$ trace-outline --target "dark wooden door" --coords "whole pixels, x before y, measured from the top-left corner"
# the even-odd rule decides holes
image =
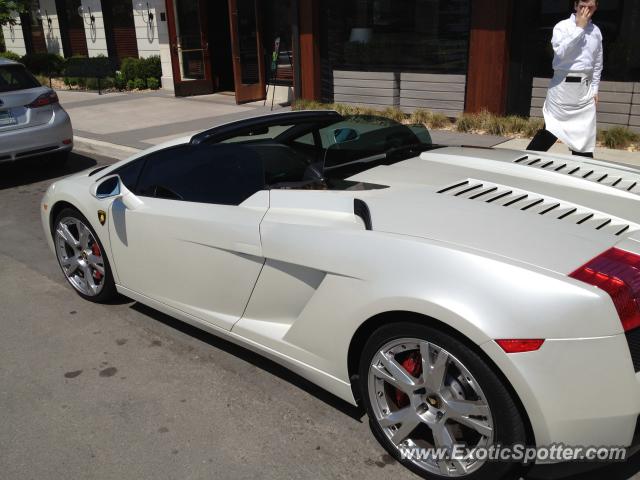
[[[236,102],[239,103],[265,99],[264,53],[261,41],[259,11],[259,0],[229,0],[229,7],[235,90]]]
[[[212,78],[208,28],[208,13],[206,0],[166,0],[166,5],[174,87],[176,96],[187,96],[214,93],[214,84]]]

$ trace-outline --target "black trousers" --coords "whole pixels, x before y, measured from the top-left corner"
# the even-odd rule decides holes
[[[547,151],[554,145],[557,140],[557,137],[544,128],[539,130],[531,141],[526,150],[541,151]],[[584,153],[578,152],[571,150],[573,155],[581,156],[584,157],[593,158],[593,153],[589,152]]]

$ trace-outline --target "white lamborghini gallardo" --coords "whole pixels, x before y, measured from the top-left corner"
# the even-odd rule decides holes
[[[506,445],[607,445],[629,447],[638,443],[640,404],[640,173],[634,169],[603,162],[529,152],[432,145],[427,130],[375,117],[343,117],[335,112],[286,112],[229,124],[146,151],[120,163],[72,176],[52,184],[42,200],[42,223],[66,279],[84,299],[100,302],[121,294],[256,351],[284,365],[341,398],[366,409],[374,435],[393,456],[424,478],[458,477],[476,479],[510,478],[521,466],[514,463],[430,456],[402,459],[402,448]]]

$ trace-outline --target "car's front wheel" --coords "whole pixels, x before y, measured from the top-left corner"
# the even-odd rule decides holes
[[[113,277],[106,253],[97,235],[86,218],[78,210],[71,208],[66,208],[57,215],[54,223],[52,232],[57,258],[63,273],[68,281],[80,296],[88,300],[100,303],[108,301],[117,294]]]
[[[359,373],[361,394],[374,435],[394,458],[426,479],[461,478],[471,480],[512,478],[518,465],[511,463],[488,462],[465,455],[461,456],[451,455],[457,445],[467,448],[522,444],[526,443],[526,430],[517,406],[500,379],[481,356],[455,337],[424,324],[404,322],[382,326],[371,335],[362,352]]]

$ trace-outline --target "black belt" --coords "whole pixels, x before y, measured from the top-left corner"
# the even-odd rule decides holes
[[[574,76],[568,76],[565,78],[565,82],[570,83],[581,83],[582,81],[582,77]]]

